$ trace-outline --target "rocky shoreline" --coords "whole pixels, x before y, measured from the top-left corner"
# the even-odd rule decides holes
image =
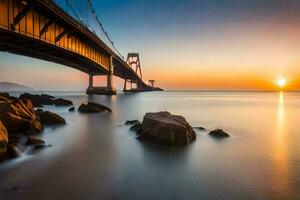
[[[8,158],[15,158],[22,154],[27,147],[31,147],[35,150],[43,149],[43,148],[51,146],[44,141],[38,138],[36,135],[44,131],[44,127],[49,126],[64,125],[68,122],[58,114],[49,111],[43,110],[44,105],[49,105],[70,107],[69,111],[74,113],[75,109],[72,101],[60,98],[56,98],[47,94],[35,95],[27,93],[21,94],[19,98],[11,96],[7,93],[0,93],[0,160],[4,160]],[[88,113],[111,112],[111,109],[96,103],[89,102],[86,104],[81,104],[78,109],[78,112],[84,113]]]

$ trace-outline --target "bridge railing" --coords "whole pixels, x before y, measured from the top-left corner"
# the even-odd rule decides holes
[[[76,53],[88,58],[101,65],[108,69],[109,65],[109,56],[101,52],[101,50],[88,44],[81,38],[76,34],[70,32],[66,29],[60,24],[55,22],[55,20],[51,19],[29,6],[25,1],[15,0],[0,0],[0,28],[29,37],[31,37],[39,40],[59,47]],[[26,9],[28,9],[23,17],[20,17],[21,13]]]

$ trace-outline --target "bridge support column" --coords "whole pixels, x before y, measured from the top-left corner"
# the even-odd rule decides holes
[[[89,75],[89,86],[86,91],[87,94],[91,94],[106,95],[114,95],[116,94],[116,90],[113,86],[112,82],[113,74],[113,70],[112,55],[110,58],[110,62],[108,72],[106,76],[107,78],[107,85],[104,87],[94,87],[93,84],[93,75]]]
[[[89,75],[89,84],[88,88],[92,89],[93,87],[93,75]]]

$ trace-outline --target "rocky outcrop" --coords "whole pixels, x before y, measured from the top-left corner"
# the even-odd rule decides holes
[[[210,136],[217,138],[223,138],[230,137],[230,135],[222,130],[223,129],[217,129],[215,130],[214,130],[210,132],[209,133]]]
[[[36,107],[43,107],[43,105],[53,105],[53,98],[47,95],[35,95],[27,93],[23,93],[25,94],[21,94],[19,98],[22,99],[30,99],[32,102],[35,108]]]
[[[111,109],[103,105],[91,102],[86,103],[88,104],[81,104],[79,108],[78,109],[79,112],[84,113],[94,113],[107,112],[111,112]]]
[[[17,99],[12,101],[0,102],[0,119],[10,134],[11,133],[25,133],[40,132],[44,129],[42,125],[38,120],[36,116],[34,111],[33,106],[30,100],[19,100]]]
[[[42,124],[47,125],[53,125],[66,124],[66,123],[65,119],[60,116],[57,114],[53,113],[49,111],[44,111],[46,112],[40,112],[39,114],[40,122],[41,120]]]
[[[190,143],[196,139],[196,134],[192,128],[185,119],[184,117],[170,114],[169,112],[159,112],[157,113],[147,113],[144,117],[143,121],[138,131],[139,139],[151,141],[156,143],[165,144],[175,145],[186,144]]]
[[[5,156],[7,152],[8,137],[8,133],[5,127],[0,120],[0,158],[5,157]]]
[[[35,107],[43,107],[43,105],[48,105],[65,106],[70,106],[74,104],[71,101],[60,98],[56,99],[52,96],[46,94],[38,95],[34,95],[29,93],[25,93],[20,95],[20,99],[30,99]]]

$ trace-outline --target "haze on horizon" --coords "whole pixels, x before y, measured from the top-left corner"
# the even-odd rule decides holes
[[[141,57],[144,80],[156,79],[158,86],[167,89],[195,89],[218,90],[271,90],[276,89],[276,80],[281,77],[285,77],[287,81],[286,89],[296,90],[300,88],[300,12],[300,0],[246,0],[242,1],[236,0],[167,0],[154,2],[150,0],[141,1],[137,0],[124,1],[120,0],[93,0],[93,4],[99,16],[122,55],[126,56],[129,51],[139,52]],[[0,80],[15,82],[27,85],[39,90],[85,90],[89,81],[87,75],[67,67],[48,62],[1,52]],[[122,88],[123,80],[115,78],[115,84],[118,88]],[[96,84],[100,85],[104,78],[97,78]]]

